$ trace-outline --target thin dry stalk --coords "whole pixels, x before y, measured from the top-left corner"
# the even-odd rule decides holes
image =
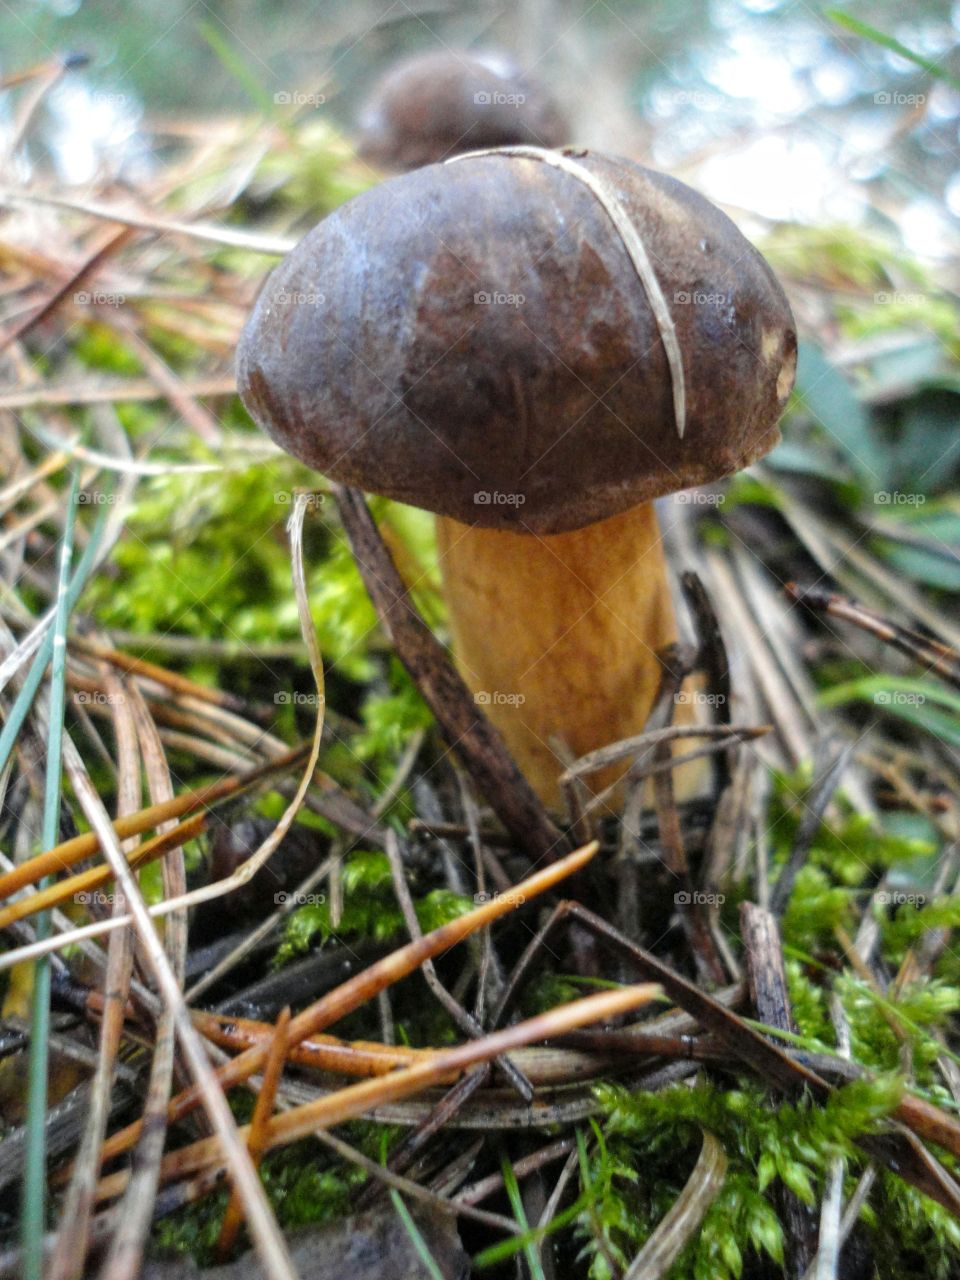
[[[258,1167],[264,1150],[267,1126],[274,1107],[277,1088],[285,1063],[287,1048],[287,1034],[291,1017],[290,1007],[286,1007],[278,1016],[271,1040],[249,1130],[248,1148],[253,1166]],[[234,1186],[227,1205],[216,1247],[218,1256],[222,1260],[229,1256],[235,1244],[243,1218],[242,1200]]]

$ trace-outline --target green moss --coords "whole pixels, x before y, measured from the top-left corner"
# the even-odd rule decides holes
[[[329,902],[307,905],[292,913],[287,922],[283,940],[276,956],[276,963],[283,964],[304,953],[318,940],[322,945],[335,935],[339,938],[362,938],[383,942],[402,934],[405,928],[402,914],[394,896],[389,862],[385,854],[372,851],[353,853],[342,870],[343,910],[339,924],[334,931]],[[426,932],[454,919],[473,908],[473,901],[444,889],[434,889],[414,899],[414,905],[420,927]]]
[[[783,1233],[772,1192],[780,1184],[811,1205],[820,1197],[831,1160],[843,1155],[854,1169],[862,1166],[865,1159],[854,1139],[875,1131],[899,1100],[903,1085],[893,1074],[873,1081],[856,1081],[837,1089],[823,1107],[806,1097],[777,1105],[759,1084],[732,1090],[704,1080],[691,1088],[679,1084],[658,1094],[631,1094],[617,1086],[601,1086],[597,1091],[606,1121],[582,1184],[596,1202],[581,1218],[581,1231],[588,1235],[592,1280],[609,1280],[609,1266],[596,1241],[603,1238],[609,1254],[622,1264],[637,1252],[679,1195],[700,1151],[703,1130],[711,1131],[724,1148],[729,1164],[725,1181],[701,1228],[668,1274],[675,1280],[737,1280],[749,1254],[782,1261]]]

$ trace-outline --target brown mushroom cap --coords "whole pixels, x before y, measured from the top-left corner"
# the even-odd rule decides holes
[[[267,280],[242,336],[238,354],[239,391],[252,415],[284,449],[335,480],[481,526],[553,533],[575,529],[671,491],[714,481],[763,456],[779,439],[777,421],[793,383],[797,343],[790,307],[769,266],[723,213],[683,183],[623,160],[592,153],[577,159],[615,192],[642,238],[674,321],[684,367],[687,407],[685,434],[678,436],[668,358],[648,297],[608,212],[586,184],[540,160],[497,153],[427,168],[387,181],[338,209],[310,232]]]
[[[538,80],[522,72],[507,56],[496,53],[466,54],[447,49],[409,57],[390,70],[375,88],[360,117],[359,155],[371,162],[401,171],[440,161],[458,153],[516,143],[553,147],[569,141],[565,118]]]

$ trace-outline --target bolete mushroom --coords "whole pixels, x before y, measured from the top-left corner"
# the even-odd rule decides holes
[[[411,169],[481,148],[520,144],[554,147],[570,140],[564,116],[543,85],[500,51],[469,53],[446,49],[408,57],[389,70],[375,87],[360,115],[359,155],[370,162],[394,170]]]
[[[769,266],[724,214],[692,189],[667,176],[607,155],[508,150],[465,157],[392,179],[350,201],[321,222],[268,278],[243,334],[238,355],[238,387],[251,414],[286,450],[330,478],[436,512],[440,555],[457,666],[544,800],[557,801],[558,741],[576,756],[642,730],[660,679],[657,651],[675,637],[675,625],[653,499],[731,474],[766,453],[779,440],[778,419],[793,383],[797,342],[790,308]]]

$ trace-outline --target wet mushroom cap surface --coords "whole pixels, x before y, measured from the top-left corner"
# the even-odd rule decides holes
[[[688,186],[634,163],[592,152],[575,158],[616,195],[640,234],[672,316],[683,361],[687,405],[684,438],[678,436],[667,354],[649,299],[607,210],[584,182],[539,160],[500,153],[431,166],[387,181],[337,209],[307,235],[266,280],[240,341],[238,389],[253,417],[285,450],[335,480],[470,523],[546,534],[575,529],[671,491],[718,480],[762,456],[780,440],[776,424],[794,381],[797,337],[789,305],[771,269],[725,214]]]

